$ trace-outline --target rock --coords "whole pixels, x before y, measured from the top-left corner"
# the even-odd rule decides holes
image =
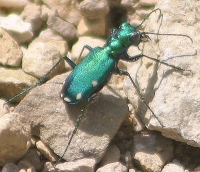
[[[18,67],[21,65],[22,56],[22,52],[20,48],[16,42],[7,32],[2,29],[0,29],[0,48],[1,46],[0,53],[0,63],[4,65]]]
[[[20,169],[20,171],[18,172],[36,172],[34,168],[35,167],[30,167],[27,169]]]
[[[86,35],[90,34],[90,35],[92,34],[96,36],[104,36],[106,33],[106,20],[104,18],[96,19],[92,19],[92,20],[87,18],[83,18],[82,21],[81,19],[78,25],[78,29],[77,27],[79,35]]]
[[[77,26],[78,23],[82,17],[80,14],[80,13],[77,8],[77,3],[79,2],[75,1],[61,1],[59,2],[55,1],[43,0],[43,3],[46,4],[42,6],[48,7],[49,11],[53,11],[55,10],[60,17],[66,21],[74,25],[75,26]]]
[[[26,153],[29,148],[30,142],[30,125],[27,124],[22,122],[19,117],[19,114],[13,113],[8,113],[10,114],[6,114],[0,118],[0,151],[0,165],[2,166],[9,162],[13,162],[18,160]]]
[[[51,15],[50,13],[47,21],[47,25],[53,30],[60,35],[64,37],[67,41],[72,42],[76,40],[77,40],[78,35],[76,29],[71,23],[67,22],[56,15],[57,14],[52,13]]]
[[[23,70],[19,69],[8,69],[1,67],[0,70],[1,75],[0,80],[0,96],[4,97],[5,98],[11,98],[25,89],[30,86],[37,82],[37,79],[25,73],[24,72]],[[22,96],[12,101],[14,102],[18,102],[24,97]]]
[[[176,162],[175,159],[172,163],[168,163],[167,166],[166,164],[162,170],[162,172],[185,172],[184,167],[181,163],[180,165],[180,161],[179,163],[176,159]]]
[[[44,25],[44,21],[41,18],[41,6],[40,6],[36,4],[31,3],[27,5],[26,5],[22,13],[21,14],[21,18],[26,22],[31,23],[33,32],[37,34],[37,32],[41,30],[42,26]]]
[[[200,165],[198,165],[194,170],[194,171],[199,172],[200,170]]]
[[[152,6],[156,5],[156,4],[158,0],[147,0],[149,1],[145,0],[140,0],[140,5],[143,6]]]
[[[126,163],[126,167],[130,168],[129,169],[133,167],[133,163],[132,159],[131,154],[128,150],[124,155],[124,159]]]
[[[100,166],[103,166],[110,163],[118,162],[120,159],[120,151],[116,145],[110,145],[107,150],[106,153],[103,158],[101,162]]]
[[[36,142],[36,146],[37,148],[41,153],[42,154],[49,160],[52,162],[55,162],[59,159],[57,155],[55,155],[51,149],[40,140]]]
[[[200,96],[198,80],[199,80],[200,70],[199,66],[200,62],[199,58],[196,58],[195,51],[199,52],[199,46],[200,42],[197,35],[200,29],[200,24],[196,21],[195,16],[199,14],[194,10],[200,6],[196,1],[190,2],[185,2],[170,1],[166,2],[160,1],[156,8],[160,8],[163,14],[163,21],[159,33],[167,33],[188,34],[193,40],[193,45],[189,38],[177,36],[159,36],[159,45],[155,45],[155,43],[153,35],[149,35],[152,41],[145,45],[143,52],[148,56],[161,59],[168,63],[178,66],[187,70],[192,70],[193,75],[188,71],[181,73],[167,66],[155,64],[154,62],[149,59],[143,58],[128,67],[128,70],[132,77],[137,80],[136,82],[143,93],[146,101],[156,115],[162,122],[164,127],[161,127],[158,121],[153,116],[136,97],[134,93],[134,88],[129,81],[126,82],[125,87],[128,96],[133,105],[138,106],[137,111],[149,129],[160,131],[166,137],[189,144],[193,146],[200,147],[200,116],[199,112],[200,106]],[[148,27],[144,30],[147,31],[157,33],[161,22],[157,22],[159,11],[150,16]]]
[[[1,99],[0,100],[0,119],[4,114],[9,113],[9,107],[5,105],[4,106],[5,100]]]
[[[127,168],[119,162],[114,162],[116,163],[111,163],[104,166],[96,170],[98,171],[95,172],[117,172],[115,171],[123,172],[127,172]]]
[[[32,125],[33,135],[39,136],[41,140],[53,150],[57,155],[62,156],[66,147],[69,138],[76,124],[76,121],[86,105],[84,103],[76,105],[68,105],[63,102],[60,97],[61,84],[69,74],[64,74],[55,77],[51,80],[41,86],[35,88],[20,103],[15,109],[15,111],[21,114],[22,119]],[[82,158],[86,156],[95,159],[96,162],[99,162],[103,156],[111,140],[119,128],[123,120],[127,117],[128,111],[127,105],[123,99],[113,92],[108,91],[105,87],[102,92],[91,102],[84,119],[81,123],[76,134],[73,138],[68,150],[64,156],[64,160],[71,161]]]
[[[1,172],[19,172],[19,168],[17,167],[18,166],[12,163],[7,163],[9,164],[6,164],[3,168]]]
[[[92,19],[97,18],[103,18],[107,14],[109,10],[107,1],[103,0],[98,1],[90,0],[84,0],[86,1],[82,1],[79,5],[79,10],[81,14],[85,17]]]
[[[6,30],[18,43],[22,43],[27,42],[31,40],[33,36],[31,25],[32,24],[22,21],[22,20],[18,15],[14,14],[10,14],[9,16],[5,17],[0,17],[0,26],[1,28]]]
[[[47,29],[42,31],[41,31],[39,36],[33,41],[36,42],[47,42],[55,40],[56,41],[64,41],[64,39],[62,38],[63,37],[57,34],[51,29]]]
[[[45,43],[41,42],[34,42],[28,46],[30,47],[25,51],[24,56],[22,63],[22,67],[25,72],[38,78],[40,78],[44,76],[60,59],[61,57],[61,52],[63,56],[63,54],[66,54],[66,47],[67,49],[66,42],[64,41],[50,41]],[[59,65],[57,66],[55,70],[53,70],[49,77],[50,78],[54,76],[59,73],[63,72],[64,70],[64,61],[61,61]]]
[[[81,37],[80,37],[77,43],[73,45],[71,53],[72,53],[73,57],[73,61],[77,63],[77,61],[81,61],[81,59],[82,59],[86,56],[89,51],[86,49],[85,51],[85,48],[81,56],[80,55],[80,54],[84,46],[87,45],[92,46],[90,47],[94,48],[98,46],[100,46],[100,47],[104,45],[105,44],[105,40],[98,38],[91,37],[85,36]],[[80,59],[79,57],[80,56]]]
[[[78,160],[74,162],[66,162],[57,164],[54,168],[53,165],[50,163],[46,163],[44,168],[43,172],[56,171],[63,172],[71,171],[71,172],[75,171],[88,172],[93,172],[94,170],[95,165],[95,161],[93,159],[89,159],[85,158],[85,159]]]
[[[25,169],[27,170],[32,168],[33,169],[36,171],[42,171],[43,164],[42,163],[40,159],[42,157],[39,157],[37,150],[34,148],[30,149],[29,149],[25,155],[23,157],[18,163],[18,167],[21,169]]]
[[[200,161],[199,160],[200,152],[200,148],[193,147],[184,143],[177,142],[176,141],[174,145],[175,147],[175,151],[174,151],[176,159],[177,159],[182,163],[180,164],[184,164],[185,168],[188,168],[190,172],[191,170],[195,171],[194,168],[199,165]]]
[[[1,0],[0,3],[0,7],[9,8],[17,9],[22,8],[28,4],[28,0]]]
[[[120,6],[121,5],[126,8],[128,9],[132,9],[136,3],[130,0],[121,0]]]
[[[173,154],[174,149],[173,148],[173,144],[172,140],[167,139],[157,134],[152,134],[148,133],[150,134],[139,135],[139,134],[134,135],[133,144],[133,158],[136,164],[137,163],[143,171],[152,171],[157,172],[161,171],[162,167],[173,158],[174,155]]]

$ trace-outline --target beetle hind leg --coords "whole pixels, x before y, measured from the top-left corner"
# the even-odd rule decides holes
[[[150,110],[150,111],[157,120],[162,127],[164,127],[162,122],[158,117],[153,111],[150,107],[146,102],[138,87],[137,86],[128,72],[124,70],[117,68],[116,69],[116,73],[119,73],[117,74],[128,76],[131,82],[135,88],[137,93],[139,97],[141,102],[146,106],[146,108]]]

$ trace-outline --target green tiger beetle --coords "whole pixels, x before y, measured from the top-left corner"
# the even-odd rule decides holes
[[[80,57],[85,48],[90,51],[84,59],[77,65],[71,60],[66,56],[61,58],[49,72],[43,77],[34,85],[28,88],[14,97],[8,100],[6,103],[10,102],[17,97],[25,93],[45,81],[47,77],[64,58],[73,70],[67,78],[64,83],[61,92],[61,99],[68,104],[76,104],[80,103],[84,101],[90,101],[94,96],[97,93],[105,86],[113,74],[125,75],[129,78],[135,88],[140,99],[162,126],[162,123],[159,119],[154,113],[144,99],[129,73],[126,71],[118,68],[118,64],[119,60],[134,62],[141,58],[141,57],[145,57],[162,64],[173,68],[180,71],[185,71],[185,69],[166,63],[155,58],[150,57],[142,53],[130,57],[127,53],[128,47],[133,46],[138,47],[141,42],[145,42],[151,39],[150,38],[149,35],[153,34],[154,35],[182,36],[189,38],[193,42],[191,37],[187,35],[181,34],[165,34],[139,31],[139,29],[147,18],[154,12],[159,11],[161,17],[161,9],[155,9],[145,17],[143,21],[137,26],[131,26],[128,22],[122,23],[119,29],[114,29],[111,36],[103,47],[98,47],[92,48],[87,45],[84,46],[80,54]],[[77,121],[74,130],[71,135],[68,142],[63,154],[59,160],[63,158],[82,119],[85,115],[88,108],[89,104],[88,102],[82,114]]]

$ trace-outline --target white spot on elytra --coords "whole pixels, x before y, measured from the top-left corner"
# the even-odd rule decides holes
[[[65,100],[63,101],[70,102],[71,101],[70,98],[66,97],[62,98]]]
[[[63,94],[61,93],[60,97],[63,98]]]
[[[92,83],[93,87],[97,86],[98,82],[96,81],[92,81]]]
[[[80,93],[79,93],[76,95],[76,99],[79,100],[82,98],[82,94]]]

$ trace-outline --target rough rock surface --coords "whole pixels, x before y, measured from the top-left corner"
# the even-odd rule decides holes
[[[173,144],[172,140],[168,139],[165,138],[157,134],[145,133],[147,134],[139,135],[134,135],[133,150],[133,158],[135,162],[136,163],[140,166],[143,171],[150,171],[159,172],[168,161],[172,160],[173,156],[173,150],[174,152]]]
[[[159,6],[164,14],[159,33],[178,33],[187,34],[194,39],[193,45],[187,37],[162,36],[158,46],[154,40],[154,35],[149,35],[152,40],[145,44],[144,53],[153,57],[157,57],[175,65],[179,65],[184,68],[193,70],[193,76],[188,73],[182,74],[162,65],[155,66],[153,62],[144,58],[139,62],[130,63],[129,70],[131,76],[137,80],[141,91],[145,92],[145,98],[155,113],[163,123],[164,127],[160,127],[157,120],[153,120],[153,116],[139,103],[139,108],[134,107],[138,102],[135,92],[128,91],[128,99],[122,89],[124,77],[113,77],[109,84],[112,84],[112,93],[105,88],[98,95],[88,109],[86,117],[81,123],[65,158],[82,158],[71,162],[59,162],[55,170],[53,166],[58,157],[54,152],[61,156],[78,117],[82,112],[84,104],[71,107],[64,104],[59,97],[60,87],[66,76],[61,76],[34,90],[22,101],[18,108],[22,113],[17,115],[17,119],[13,116],[6,121],[8,113],[14,111],[14,102],[4,105],[5,100],[10,98],[35,82],[35,78],[23,72],[21,64],[25,56],[30,58],[27,65],[33,65],[37,71],[37,76],[41,76],[56,61],[55,56],[66,55],[77,63],[81,59],[77,60],[84,45],[88,44],[92,47],[103,46],[107,38],[117,32],[110,32],[113,28],[117,29],[123,21],[128,21],[131,25],[136,26],[153,10],[157,0],[142,0],[138,1],[128,0],[86,0],[82,1],[68,0],[58,0],[54,1],[42,0],[29,1],[25,0],[0,0],[0,10],[1,26],[7,30],[1,33],[0,42],[1,46],[0,61],[0,94],[1,98],[0,105],[0,128],[9,122],[8,128],[18,128],[31,125],[33,130],[28,132],[32,137],[31,141],[32,145],[27,152],[18,157],[16,151],[21,145],[15,145],[16,150],[12,152],[12,160],[0,165],[0,171],[22,172],[73,171],[124,171],[135,172],[155,169],[168,171],[172,170],[189,171],[199,171],[199,162],[200,148],[189,146],[191,145],[200,146],[197,144],[199,137],[199,108],[199,58],[193,55],[196,49],[198,55],[199,33],[199,0],[185,1],[178,0],[160,1]],[[145,31],[157,32],[159,27],[158,11],[150,16],[143,25]],[[144,134],[148,132],[135,113],[134,108],[139,113],[150,129],[162,131],[163,135],[187,143],[183,143],[167,139],[156,132],[150,132],[151,136],[144,138]],[[125,114],[127,105],[113,90],[120,90],[120,94],[129,106],[130,114],[122,124],[119,130],[117,130],[125,115],[119,115],[120,113]],[[17,134],[22,135],[23,128],[10,136],[8,142],[2,150],[9,150],[11,141],[16,140]],[[126,63],[120,60],[119,67],[126,70]],[[164,156],[168,150],[169,154],[162,161],[156,155]],[[107,146],[116,131],[117,133],[112,141],[112,146]],[[171,146],[162,147],[168,143],[172,143],[174,152],[171,151]],[[140,148],[136,157],[132,149],[137,151],[135,146]],[[128,80],[125,87],[134,88]],[[132,52],[128,51],[128,55],[137,54],[136,49]],[[181,164],[171,161],[170,155]],[[70,67],[65,61],[66,72]],[[28,48],[34,44],[32,53]],[[85,50],[81,56],[85,57]],[[163,163],[167,163],[162,170]],[[151,150],[155,155],[149,154]],[[157,133],[155,138],[152,133]],[[29,149],[30,144],[24,149]],[[168,157],[170,162],[165,162]],[[57,70],[52,76],[58,73]],[[6,138],[0,141],[7,141]],[[11,155],[7,153],[5,157]]]
[[[56,41],[40,42],[36,42],[38,41],[31,43],[29,47],[26,52],[25,50],[24,57],[22,63],[22,67],[25,72],[37,78],[41,78],[43,76],[58,62],[61,57],[61,52],[62,54],[62,56],[66,54],[67,50],[67,47],[66,42],[62,41]],[[51,77],[58,73],[60,73],[64,71],[64,61],[62,61],[51,74]]]
[[[127,168],[122,164],[119,162],[114,162],[116,163],[111,163],[104,166],[98,169],[96,172],[117,172],[115,171],[123,172],[127,172]]]
[[[26,153],[30,146],[30,126],[31,125],[22,123],[22,122],[19,117],[19,114],[13,113],[3,115],[0,119],[0,151],[0,164],[1,166],[6,164],[7,163],[16,161],[20,158]]]
[[[0,80],[0,96],[4,97],[8,97],[10,98],[14,96],[26,88],[36,83],[37,79],[27,74],[21,69],[8,69],[1,67],[0,70],[1,75]],[[15,99],[15,102],[19,101],[22,97],[17,98],[19,99]]]
[[[64,104],[59,95],[62,85],[60,83],[64,81],[68,74],[62,74],[64,75],[57,76],[45,84],[36,88],[22,100],[15,110],[15,111],[22,115],[22,121],[32,125],[33,129],[33,134],[38,135],[44,143],[46,143],[54,152],[61,157],[67,144],[69,138],[74,128],[79,115],[83,113],[82,111],[86,104],[74,105],[70,105]],[[104,89],[103,93],[101,93],[91,102],[84,119],[80,125],[76,135],[74,136],[69,148],[64,157],[65,160],[70,161],[81,158],[85,156],[94,158],[97,163],[104,154],[111,140],[117,131],[123,121],[127,116],[128,112],[128,108],[124,100],[119,95],[108,90]]]
[[[164,167],[162,170],[162,172],[185,172],[184,168],[182,164],[180,164],[180,162],[174,160],[173,162],[168,164],[165,166]]]
[[[5,30],[1,29],[0,30],[0,48],[1,46],[0,53],[0,63],[4,65],[12,66],[17,67],[21,65],[22,57],[22,52],[18,44],[17,43]]]
[[[200,15],[197,9],[200,5],[198,1],[160,1],[156,8],[160,8],[163,14],[163,19],[159,33],[169,33],[186,34],[193,39],[193,44],[190,39],[186,37],[170,36],[159,36],[159,41],[157,45],[154,41],[154,37],[150,35],[152,41],[145,44],[144,53],[145,54],[151,57],[157,58],[157,57],[165,62],[175,65],[187,70],[192,70],[192,75],[189,71],[181,72],[177,71],[167,66],[158,64],[149,59],[143,58],[134,64],[130,65],[128,70],[143,93],[146,101],[159,119],[163,125],[163,129],[160,125],[156,118],[155,119],[150,111],[146,109],[140,101],[135,96],[133,97],[135,90],[128,80],[125,86],[128,94],[127,94],[132,103],[138,106],[137,111],[145,122],[149,129],[161,131],[162,135],[172,139],[190,144],[190,145],[200,147],[200,112],[199,114],[200,106],[200,95],[199,88],[200,84],[199,80],[200,70],[199,66],[200,62],[198,55],[200,42],[197,36],[200,28],[200,25],[197,18],[193,16],[200,16]],[[159,12],[152,14],[148,22],[148,25],[145,30],[151,32],[157,33],[160,23],[160,19],[157,23]]]
[[[15,40],[19,43],[23,43],[29,41],[33,36],[31,25],[32,24],[23,21],[19,16],[15,14],[12,14],[6,17],[0,17],[0,27],[4,29],[10,33]]]

